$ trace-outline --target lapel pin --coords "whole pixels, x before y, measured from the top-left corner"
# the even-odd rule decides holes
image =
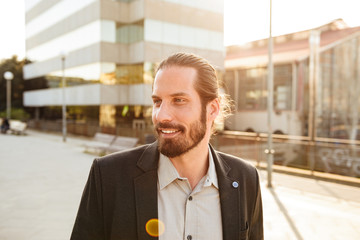
[[[233,183],[232,181],[232,185],[234,188],[238,188],[239,185],[238,182],[234,181]]]

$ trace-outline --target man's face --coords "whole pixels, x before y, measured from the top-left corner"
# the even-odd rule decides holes
[[[164,69],[159,70],[156,75],[153,87],[153,109],[152,118],[159,144],[159,149],[161,153],[171,158],[179,156],[187,152],[195,147],[203,140],[206,133],[206,106],[202,107],[199,95],[194,88],[194,84],[197,74],[195,68],[185,67],[171,66]]]

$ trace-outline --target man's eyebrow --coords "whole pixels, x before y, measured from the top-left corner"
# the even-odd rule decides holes
[[[189,94],[184,92],[177,92],[179,93],[174,93],[169,96],[174,97],[178,97],[185,96],[189,96]],[[152,98],[160,98],[160,97],[156,95],[152,95]]]
[[[175,93],[170,95],[170,96],[175,97],[185,96],[189,96],[189,94],[184,92],[178,92],[180,93]]]

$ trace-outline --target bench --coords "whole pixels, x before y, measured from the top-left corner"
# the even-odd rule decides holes
[[[136,146],[139,140],[138,138],[131,137],[117,136],[113,142],[107,147],[103,150],[105,150],[105,154],[109,154],[114,152],[121,151],[127,149],[132,148]]]
[[[93,153],[97,155],[103,155],[105,151],[106,148],[115,140],[116,136],[114,135],[102,133],[97,132],[91,142],[89,142],[84,145],[85,149],[84,151],[89,153]]]
[[[10,132],[13,134],[20,135],[24,135],[25,133],[26,127],[27,129],[27,124],[18,120],[10,120],[9,122],[10,128]]]

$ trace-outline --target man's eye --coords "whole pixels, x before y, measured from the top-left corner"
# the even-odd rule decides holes
[[[184,102],[184,99],[177,98],[173,100],[176,101],[174,102],[180,103]]]
[[[153,102],[153,104],[157,106],[161,104],[161,100],[157,99],[154,99]]]

